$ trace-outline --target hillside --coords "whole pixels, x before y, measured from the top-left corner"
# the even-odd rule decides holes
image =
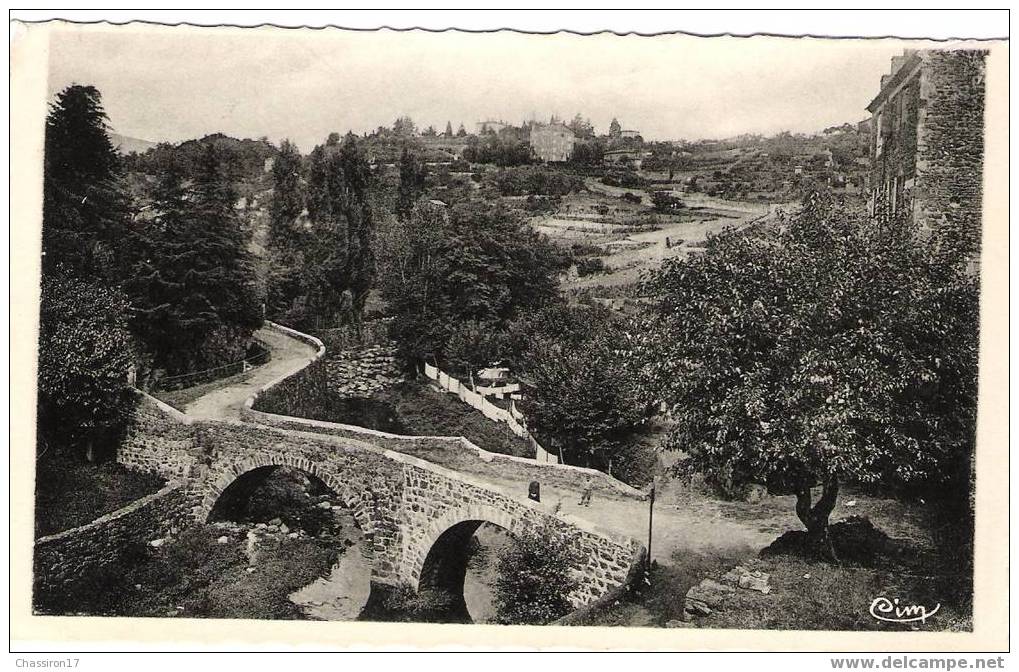
[[[135,152],[141,154],[156,146],[157,143],[146,140],[126,136],[110,131],[109,136],[114,147],[119,154],[126,155]]]

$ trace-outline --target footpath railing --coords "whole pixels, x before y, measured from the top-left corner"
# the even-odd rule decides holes
[[[204,370],[171,376],[165,376],[154,381],[151,387],[151,391],[162,391],[182,389],[213,381],[246,372],[271,360],[271,350],[263,344],[256,341],[256,345],[260,351],[256,354],[238,361]]]
[[[509,409],[503,408],[489,401],[486,396],[497,395],[504,399],[506,395],[513,395],[519,392],[520,388],[519,384],[511,384],[499,387],[475,387],[473,391],[469,386],[433,366],[426,363],[424,367],[424,375],[437,383],[439,387],[457,396],[465,403],[478,410],[488,419],[506,424],[515,435],[525,440],[535,452],[535,458],[537,462],[558,464],[560,461],[557,455],[545,450],[533,437],[526,428],[524,415],[517,410],[514,398],[510,397]]]

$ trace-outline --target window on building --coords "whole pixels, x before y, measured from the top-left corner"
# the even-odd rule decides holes
[[[875,145],[875,157],[880,157],[882,153],[883,143],[882,113],[878,112],[874,119]]]

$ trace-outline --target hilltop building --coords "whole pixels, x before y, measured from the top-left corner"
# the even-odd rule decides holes
[[[882,77],[880,91],[867,108],[872,114],[870,149],[869,206],[871,215],[882,221],[905,215],[918,225],[921,235],[938,237],[939,248],[973,262],[979,254],[981,227],[981,196],[983,155],[985,50],[907,50],[893,60],[889,74]]]
[[[490,120],[476,122],[476,133],[479,135],[490,132],[497,133],[510,125],[507,122]]]
[[[547,162],[564,162],[571,158],[576,140],[574,133],[564,125],[559,123],[546,125],[536,124],[531,128],[530,137],[530,145],[533,153],[541,160]]]

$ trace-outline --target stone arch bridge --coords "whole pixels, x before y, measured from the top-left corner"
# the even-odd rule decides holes
[[[645,551],[639,543],[526,497],[529,481],[574,488],[590,474],[601,497],[642,498],[642,494],[600,473],[485,452],[460,437],[409,437],[382,433],[362,428],[254,412],[250,397],[236,418],[202,420],[183,414],[143,393],[117,459],[131,468],[154,472],[181,483],[189,519],[203,523],[226,493],[250,487],[275,466],[293,467],[321,480],[346,504],[365,536],[373,584],[442,589],[462,599],[469,539],[482,523],[491,523],[514,533],[529,525],[544,523],[575,540],[581,556],[574,569],[581,585],[570,599],[577,608],[610,596],[636,575]]]

